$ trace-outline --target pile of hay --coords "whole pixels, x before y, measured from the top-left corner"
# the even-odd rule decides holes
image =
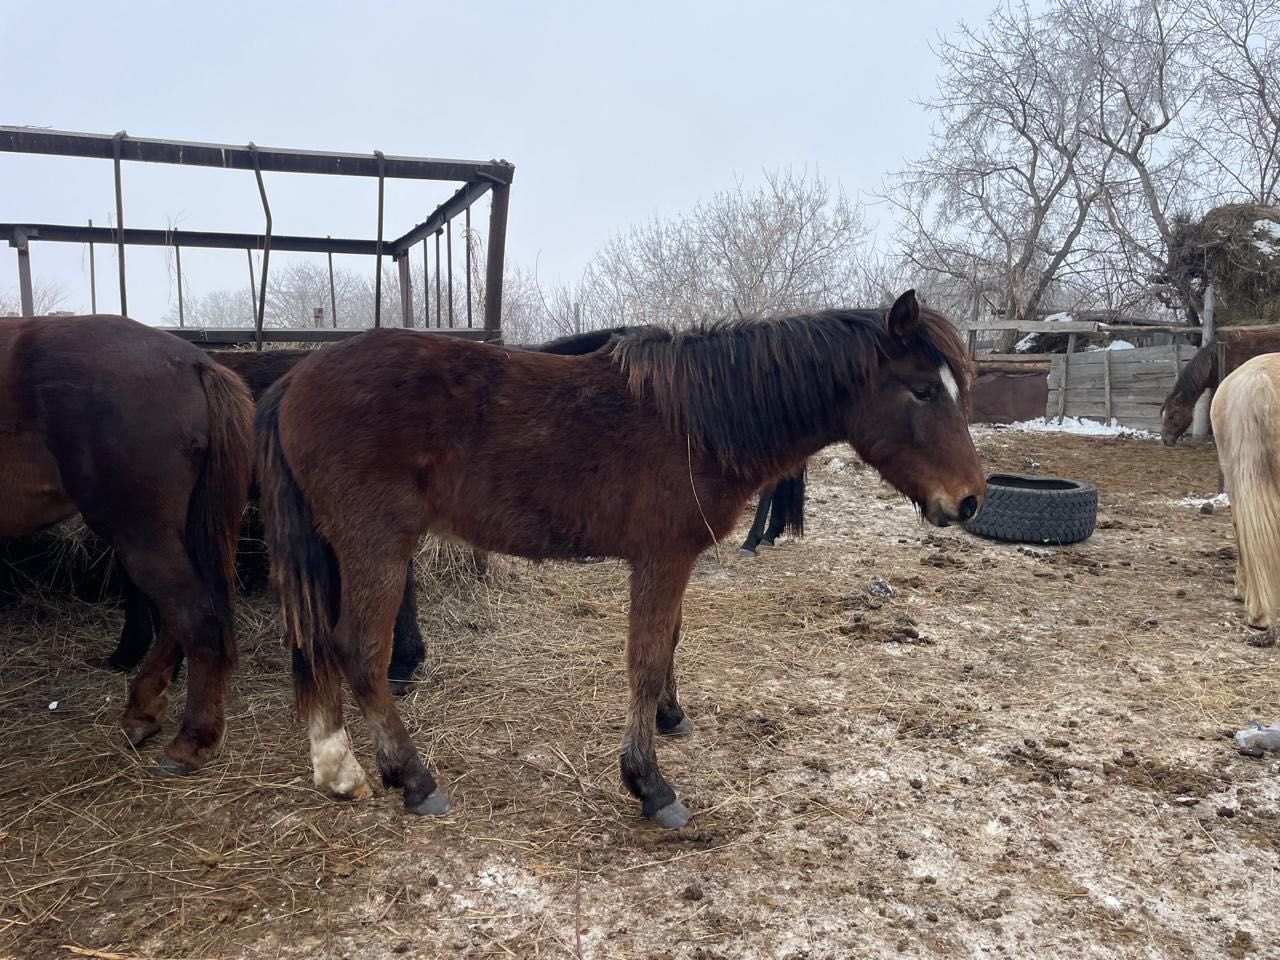
[[[1211,283],[1216,290],[1217,300],[1214,315],[1215,326],[1222,327],[1262,322],[1280,322],[1280,208],[1255,204],[1227,204],[1214,208],[1196,222],[1187,216],[1177,218],[1170,253],[1171,268],[1168,279],[1174,286],[1192,291],[1200,298]]]

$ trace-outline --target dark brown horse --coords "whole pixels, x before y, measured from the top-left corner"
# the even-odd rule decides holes
[[[345,675],[372,731],[384,784],[403,789],[406,809],[419,814],[443,814],[450,805],[410,740],[387,689],[386,668],[406,560],[425,531],[528,558],[619,557],[632,565],[630,625],[626,654],[631,697],[620,761],[623,783],[642,802],[642,813],[664,827],[681,827],[691,816],[658,770],[653,733],[685,735],[692,729],[678,700],[673,661],[685,588],[697,555],[730,531],[749,497],[832,442],[846,441],[937,526],[972,518],[982,502],[986,483],[966,425],[968,370],[964,347],[944,317],[921,309],[910,291],[888,311],[847,311],[715,323],[682,333],[650,328],[623,331],[592,353],[569,358],[392,329],[373,331],[307,358],[266,393],[258,407],[259,472],[268,546],[290,645],[300,714],[308,722],[315,782],[338,797],[365,798],[371,792],[343,724],[341,678]]]
[[[1224,377],[1247,360],[1265,353],[1280,352],[1280,331],[1235,330],[1228,328],[1219,331],[1218,338],[1201,348],[1182,368],[1173,387],[1163,403],[1161,410],[1163,443],[1167,446],[1174,446],[1192,424],[1195,405],[1206,390],[1215,389]],[[1219,369],[1221,354],[1224,369]]]
[[[96,665],[123,672],[131,671],[147,652],[155,636],[156,615],[151,603],[130,581],[126,571],[119,569],[119,577],[125,614],[124,622],[116,648],[108,657],[93,661]],[[387,671],[392,691],[398,696],[409,692],[412,677],[425,656],[425,647],[418,622],[412,558],[407,565],[405,591],[395,625],[392,657]],[[221,365],[233,371],[244,380],[256,402],[269,387],[312,351],[305,349],[280,349],[267,351],[229,350],[209,351],[208,355]],[[568,355],[579,355],[597,350],[625,328],[621,327],[570,335],[536,345],[520,346],[519,349]],[[482,573],[488,564],[484,551],[474,550],[472,558],[473,568]],[[251,510],[245,523],[252,527],[255,518]],[[257,500],[256,484],[251,487],[250,500]]]
[[[160,769],[173,773],[194,771],[217,748],[225,732],[224,704],[236,653],[233,619],[234,553],[252,467],[252,402],[242,381],[209,359],[202,351],[168,334],[118,316],[95,316],[0,320],[0,537],[24,536],[80,512],[88,526],[113,548],[119,561],[154,610],[159,637],[132,685],[121,723],[130,742],[138,745],[159,731],[166,711],[171,676],[182,653],[191,665],[186,706],[178,735],[165,749]]]

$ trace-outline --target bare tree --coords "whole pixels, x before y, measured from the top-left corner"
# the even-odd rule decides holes
[[[63,309],[68,296],[65,285],[58,280],[36,279],[32,283],[32,291],[33,311],[36,316],[46,315]],[[9,289],[0,294],[0,316],[16,316],[21,314],[21,298],[18,289]]]
[[[1268,205],[1280,204],[1280,3],[1275,0],[1216,0],[1210,4],[1198,0],[1179,0],[1178,8],[1185,13],[1193,27],[1192,58],[1204,77],[1202,106],[1187,136],[1223,183],[1225,199]]]
[[[1075,249],[1099,190],[1083,176],[1088,164],[1099,162],[1082,129],[1088,102],[1071,49],[1062,45],[1052,22],[1033,16],[1025,3],[997,8],[979,30],[962,26],[956,39],[943,39],[936,50],[941,69],[938,95],[923,104],[936,118],[928,154],[893,177],[886,195],[901,219],[898,237],[905,258],[951,300],[964,300],[975,314],[982,305],[1001,311],[1012,320],[1033,318]],[[1000,348],[1007,350],[1017,334],[1009,334]]]
[[[858,258],[868,234],[861,207],[818,175],[781,171],[768,173],[760,188],[750,189],[742,183],[683,214],[637,226],[611,239],[589,264],[582,283],[582,297],[592,326],[645,323],[681,326],[703,318],[809,309],[847,303],[858,282]],[[563,309],[550,311],[563,320]]]

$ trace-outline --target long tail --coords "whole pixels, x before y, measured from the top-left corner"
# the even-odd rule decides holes
[[[272,570],[272,578],[280,600],[285,640],[294,653],[295,671],[314,661],[317,643],[325,650],[339,611],[340,585],[337,562],[331,545],[319,534],[314,516],[282,451],[279,432],[279,409],[288,386],[288,376],[271,387],[259,400],[256,427],[259,481],[265,537]]]
[[[1249,370],[1235,373],[1223,381],[1212,408],[1212,419],[1222,473],[1237,539],[1238,563],[1250,624],[1266,627],[1280,618],[1280,465],[1277,461],[1276,437],[1280,427],[1280,391],[1266,372]]]
[[[211,362],[197,367],[208,408],[209,440],[205,458],[189,500],[185,532],[185,543],[188,554],[209,592],[220,631],[223,655],[234,664],[236,651],[233,609],[235,589],[235,561],[241,523],[247,500],[252,466],[253,447],[252,434],[254,405],[246,387],[240,378]]]
[[[784,531],[794,536],[802,537],[804,533],[804,510],[806,495],[806,467],[802,467],[799,472],[782,480],[777,484],[773,499],[773,510],[782,514]]]

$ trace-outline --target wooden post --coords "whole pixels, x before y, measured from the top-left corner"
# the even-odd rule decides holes
[[[1066,396],[1069,377],[1069,364],[1070,352],[1063,355],[1062,374],[1057,416],[1060,425],[1064,419],[1066,403]]]
[[[177,285],[178,309],[179,327],[185,327],[185,319],[183,289],[181,261],[181,247],[175,245],[175,254]]]
[[[1210,409],[1213,392],[1211,387],[1203,393],[1196,403],[1193,414],[1192,437],[1198,439],[1207,439],[1210,432]],[[1214,338],[1214,316],[1216,301],[1216,291],[1210,284],[1206,290],[1202,328],[1201,347],[1207,346]],[[1218,373],[1220,382],[1225,373],[1220,366]]]
[[[94,243],[90,240],[89,245],[90,289],[91,295],[91,313],[97,314],[96,297],[96,272]],[[88,227],[93,228],[93,221],[89,218]]]
[[[331,322],[332,328],[337,329],[338,325],[338,317],[336,307],[336,295],[334,275],[332,250],[327,251],[328,270],[329,288],[330,292]]]
[[[1105,422],[1109,425],[1113,419],[1111,369],[1112,350],[1103,350],[1104,403],[1104,412]]]

